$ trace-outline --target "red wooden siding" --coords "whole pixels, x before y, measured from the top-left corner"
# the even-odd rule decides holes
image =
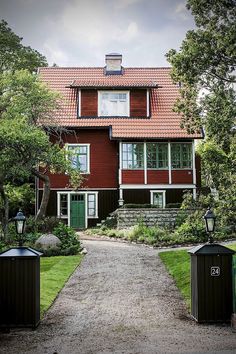
[[[147,183],[150,184],[167,184],[169,183],[169,179],[168,170],[148,170],[147,173]]]
[[[172,184],[192,184],[193,182],[193,177],[192,170],[172,170]]]
[[[122,173],[122,183],[125,184],[144,184],[144,171],[142,170],[123,170]]]
[[[65,143],[79,143],[90,144],[90,175],[84,175],[85,179],[82,187],[87,188],[118,188],[118,143],[110,140],[108,130],[103,129],[91,130],[81,130],[74,134],[65,135],[63,139]],[[69,187],[69,177],[65,175],[54,174],[56,175],[50,175],[51,188],[65,188]],[[39,187],[43,187],[41,183]]]
[[[91,89],[87,90],[81,90],[81,116],[84,117],[97,117],[98,115],[98,95],[97,90]]]
[[[146,117],[147,115],[147,97],[146,90],[141,89],[139,90],[131,90],[130,93],[130,116],[133,117]]]

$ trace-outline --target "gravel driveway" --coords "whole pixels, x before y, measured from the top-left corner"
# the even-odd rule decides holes
[[[8,334],[0,334],[0,353],[17,354],[37,353],[44,354],[64,354],[69,353],[92,354],[112,354],[201,353],[236,353],[236,335],[229,326],[199,325],[189,319],[186,309],[181,297],[172,280],[167,274],[157,255],[157,251],[147,247],[116,242],[91,240],[83,241],[88,253],[81,265],[72,276],[56,301],[45,317],[36,331],[28,330],[15,330]]]

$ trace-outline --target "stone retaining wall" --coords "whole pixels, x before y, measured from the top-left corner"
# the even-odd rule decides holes
[[[120,229],[131,227],[141,222],[147,226],[157,226],[174,227],[177,215],[181,209],[165,208],[167,209],[151,208],[138,208],[140,209],[130,208],[125,209],[119,208],[121,209],[117,209],[115,213],[117,217],[117,227]]]

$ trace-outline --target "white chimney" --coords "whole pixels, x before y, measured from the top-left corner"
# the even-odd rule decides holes
[[[105,60],[106,64],[105,71],[106,75],[121,75],[122,73],[122,65],[121,67],[122,59],[122,55],[117,53],[110,53],[105,56]]]

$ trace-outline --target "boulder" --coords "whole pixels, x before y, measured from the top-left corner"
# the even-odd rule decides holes
[[[43,250],[49,250],[47,249],[54,250],[58,250],[60,247],[61,242],[59,238],[56,236],[52,234],[43,234],[36,240],[35,245],[36,248],[39,248]]]

